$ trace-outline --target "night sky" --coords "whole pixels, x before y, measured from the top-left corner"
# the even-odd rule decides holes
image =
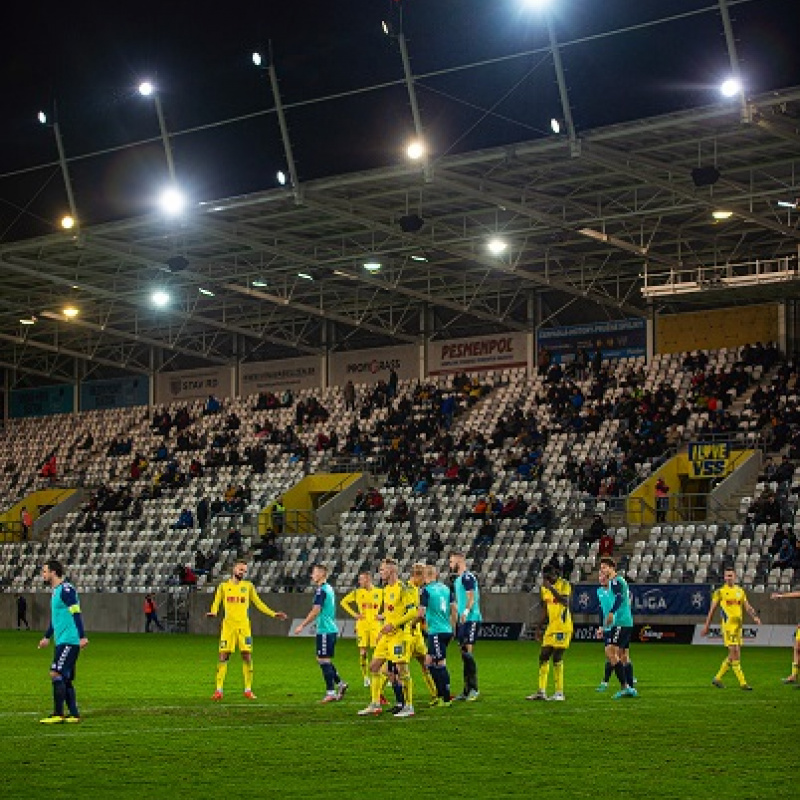
[[[403,78],[397,42],[382,34],[380,20],[398,15],[398,4],[385,0],[303,0],[209,3],[164,2],[104,3],[85,1],[74,4],[29,3],[16,7],[0,53],[4,91],[0,143],[0,242],[50,232],[66,203],[60,172],[54,165],[12,176],[10,172],[56,161],[54,135],[35,121],[37,110],[57,106],[66,152],[70,158],[158,136],[155,107],[134,91],[141,77],[152,77],[159,86],[168,128],[173,133],[249,114],[254,118],[175,137],[173,142],[179,181],[199,201],[271,188],[284,161],[277,121],[273,114],[259,114],[274,107],[266,75],[253,67],[249,55],[271,40],[301,180],[397,163],[413,130],[406,89],[400,84],[334,101],[309,101]],[[428,73],[543,48],[548,40],[541,14],[523,9],[523,0],[403,0],[403,24],[418,86],[423,122],[435,156],[542,137],[559,108],[552,62],[544,52],[433,77]],[[563,54],[574,117],[579,130],[718,102],[717,85],[729,70],[719,12],[698,14],[682,20],[607,37],[599,34],[716,5],[712,0],[553,0],[553,15]],[[160,142],[71,162],[78,207],[84,224],[147,212],[167,173]],[[800,85],[800,0],[753,0],[730,5],[748,94]]]

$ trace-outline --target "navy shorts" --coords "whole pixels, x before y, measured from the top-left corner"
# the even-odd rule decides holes
[[[621,649],[629,649],[633,631],[633,627],[627,626],[615,626],[604,633],[604,639],[607,643],[615,646]],[[607,640],[606,635],[609,637]]]
[[[50,668],[52,672],[56,672],[66,679],[71,680],[75,678],[76,663],[80,652],[80,646],[77,644],[64,644],[55,646],[54,658]]]
[[[446,649],[452,637],[452,634],[446,633],[440,633],[436,634],[429,634],[427,637],[427,652],[433,661],[441,661],[445,659],[446,655]]]
[[[333,658],[334,654],[337,637],[336,633],[319,634],[319,632],[316,636],[316,654],[318,658]]]
[[[474,645],[478,637],[480,627],[480,623],[476,621],[467,621],[467,622],[459,624],[457,628],[457,640],[462,645]]]

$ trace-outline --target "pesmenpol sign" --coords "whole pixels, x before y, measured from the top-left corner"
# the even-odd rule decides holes
[[[520,367],[527,366],[527,348],[526,333],[515,332],[453,340],[431,341],[428,345],[428,370],[430,375]]]
[[[374,384],[382,380],[387,382],[393,369],[400,380],[419,378],[419,348],[414,344],[399,346],[358,351],[336,352],[330,356],[330,384],[342,386],[351,381],[355,384]]]
[[[264,391],[281,392],[287,389],[295,390],[319,388],[321,384],[321,359],[313,356],[299,358],[265,362],[241,363],[239,374],[239,395],[244,396]]]
[[[156,376],[156,403],[169,403],[177,400],[206,397],[212,394],[221,399],[232,396],[233,381],[231,368],[222,366],[215,368],[201,369],[161,373]]]

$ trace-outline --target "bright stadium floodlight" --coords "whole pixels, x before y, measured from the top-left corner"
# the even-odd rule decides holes
[[[423,143],[418,140],[410,142],[406,150],[408,158],[412,160],[420,160],[425,154],[425,148]]]
[[[507,250],[508,246],[507,242],[500,238],[496,237],[490,240],[487,244],[487,248],[492,255],[498,256],[503,254]]]
[[[186,200],[183,194],[175,187],[170,187],[163,191],[159,198],[159,204],[163,212],[171,216],[179,215],[184,209],[186,204]]]
[[[151,303],[157,308],[164,308],[169,305],[171,297],[164,289],[158,289],[153,292],[151,296]]]
[[[720,91],[723,97],[730,98],[734,97],[742,92],[742,84],[739,79],[731,77],[722,82],[720,86]]]
[[[724,221],[730,219],[734,213],[732,211],[721,209],[716,210],[712,211],[712,216],[714,220],[719,221]]]
[[[199,293],[205,296],[211,297],[215,297],[215,293],[211,290],[207,289],[203,287],[199,287],[198,289]]]
[[[263,63],[263,58],[260,52],[256,51],[253,52],[251,57],[252,59],[252,63],[257,67],[261,67]]]
[[[68,214],[63,216],[60,222],[62,229],[66,230],[70,230],[74,228],[76,223],[75,218],[71,215]]]
[[[155,91],[155,87],[153,83],[148,80],[143,80],[138,86],[138,91],[140,95],[144,97],[148,97],[152,95]]]
[[[561,130],[561,125],[560,121],[556,118],[552,118],[550,122],[550,126],[551,130],[554,134],[560,134]]]
[[[72,305],[70,305],[65,307],[62,311],[63,315],[68,319],[72,319],[78,316],[80,312],[78,308]]]
[[[382,269],[382,264],[377,261],[368,261],[363,264],[365,270],[372,273],[378,272]]]
[[[37,115],[38,122],[42,124],[42,125],[46,125],[48,123],[48,119],[47,114],[43,111],[39,111]]]
[[[277,180],[280,186],[285,186],[287,182],[287,177],[285,171],[279,170],[276,175]]]

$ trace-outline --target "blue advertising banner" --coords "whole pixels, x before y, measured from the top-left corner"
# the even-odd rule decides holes
[[[634,615],[663,616],[706,615],[710,607],[712,587],[708,584],[629,584],[632,594]],[[597,585],[579,584],[573,588],[572,612],[597,616],[600,612],[597,597]]]
[[[585,352],[588,363],[599,348],[604,358],[625,358],[645,355],[647,343],[646,322],[643,318],[627,318],[620,320],[614,320],[582,325],[553,327],[540,329],[537,334],[537,346],[540,351],[544,348],[550,353],[552,363],[568,363],[574,360],[579,352]]]
[[[71,413],[74,409],[74,388],[71,384],[59,385],[25,389],[11,390],[10,395],[10,403],[9,414],[12,418],[45,416],[64,413]]]
[[[149,379],[146,375],[83,382],[80,387],[80,407],[82,411],[116,408],[144,405],[149,404]]]

